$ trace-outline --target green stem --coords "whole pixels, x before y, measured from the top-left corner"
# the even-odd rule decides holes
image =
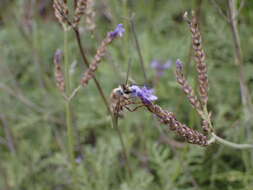
[[[120,139],[120,142],[122,147],[126,162],[126,167],[128,168],[128,172],[129,176],[131,176],[131,172],[130,165],[129,163],[126,149],[121,132],[118,126],[117,118],[115,118],[110,108],[110,106],[106,98],[105,93],[104,93],[102,88],[98,80],[97,80],[95,76],[94,75],[93,79],[101,97],[107,109],[108,113],[109,113],[112,120],[113,128],[115,128]],[[74,30],[76,37],[77,42],[83,61],[87,68],[88,68],[90,64],[87,58],[86,57],[84,49],[81,42],[80,34],[78,30],[79,29],[74,29]]]
[[[239,149],[244,149],[253,148],[253,144],[239,144],[228,141],[218,136],[213,132],[211,134],[212,138],[208,141],[208,144],[211,144],[215,142],[216,141],[224,145],[228,146],[232,148]],[[207,107],[205,105],[204,110],[204,115],[203,119],[207,120],[210,128],[213,130],[214,129],[208,113]]]
[[[89,68],[89,64],[90,66],[88,59],[86,57],[84,49],[81,42],[80,34],[78,30],[79,29],[74,29],[74,30],[76,37],[76,38],[78,45],[83,61],[87,68]],[[94,75],[93,79],[97,88],[102,99],[106,107],[108,112],[110,113],[111,112],[109,104],[106,98],[105,93],[104,93],[100,84]]]
[[[115,128],[117,132],[120,139],[121,147],[122,145],[123,152],[125,159],[126,163],[126,167],[128,171],[128,177],[132,177],[132,171],[130,166],[128,157],[127,150],[124,143],[122,134],[120,130],[118,125],[118,121],[117,116],[114,116],[112,115],[113,128]]]
[[[133,34],[134,40],[136,47],[140,62],[143,75],[146,85],[147,83],[147,77],[144,63],[143,56],[142,57],[141,49],[138,39],[135,28],[135,24],[133,19],[134,19],[132,15],[130,21],[131,25],[131,29]]]
[[[231,142],[221,138],[221,137],[218,136],[214,133],[210,134],[212,135],[213,139],[224,145],[234,148],[239,149],[246,149],[250,148],[253,149],[253,144],[239,144]]]
[[[74,152],[74,139],[73,128],[72,123],[73,123],[72,119],[71,106],[71,102],[67,100],[65,102],[66,120],[67,129],[68,147],[69,157],[71,164],[71,170],[72,174],[74,177],[75,180],[76,178],[75,172],[76,166]],[[66,92],[67,96],[69,96],[71,92],[70,85],[69,65],[68,60],[68,36],[67,31],[64,31],[64,54],[65,78]],[[76,183],[76,180],[75,181]]]

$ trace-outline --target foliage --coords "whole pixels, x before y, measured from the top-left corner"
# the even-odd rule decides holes
[[[185,143],[175,135],[167,132],[165,127],[155,121],[152,115],[141,109],[137,112],[125,114],[124,118],[119,120],[119,125],[126,146],[133,175],[128,177],[125,160],[118,135],[111,125],[111,121],[101,98],[93,82],[79,92],[72,102],[71,108],[74,120],[75,148],[75,156],[77,164],[77,182],[74,188],[71,183],[72,173],[68,156],[64,100],[55,84],[53,58],[55,50],[59,48],[63,50],[63,30],[55,18],[50,0],[36,1],[0,1],[0,63],[0,170],[0,189],[79,189],[96,190],[107,189],[136,190],[143,189],[147,190],[170,189],[181,190],[199,189],[250,190],[253,186],[253,150],[237,150],[217,144],[205,148]],[[191,40],[187,25],[181,18],[184,11],[198,8],[201,1],[201,28],[204,46],[206,52],[210,84],[209,107],[212,112],[213,123],[217,133],[224,138],[235,142],[252,143],[253,125],[245,116],[241,102],[238,67],[234,63],[234,45],[230,27],[210,1],[203,1],[129,0],[104,0],[96,2],[96,30],[92,32],[86,30],[84,20],[80,22],[82,42],[89,60],[92,60],[97,48],[107,32],[113,30],[118,23],[124,23],[126,30],[124,38],[117,40],[111,45],[96,74],[108,99],[112,90],[125,81],[128,60],[132,59],[130,77],[140,84],[144,84],[142,72],[130,25],[126,17],[135,12],[135,25],[149,81],[155,81],[156,73],[150,66],[151,61],[155,59],[166,61],[170,59],[174,62],[179,58],[184,62],[190,82],[196,87],[196,75],[193,61],[190,55]],[[178,118],[193,127],[200,129],[200,122],[195,111],[189,105],[175,78],[175,64],[160,78],[154,87],[159,98],[157,102],[162,107],[175,112]],[[251,91],[253,87],[252,79],[253,61],[252,15],[253,3],[247,1],[239,16],[239,28],[244,59],[245,78]],[[82,62],[73,31],[68,34],[68,53],[71,66],[71,89],[78,85],[85,67]],[[226,3],[219,5],[226,11]]]

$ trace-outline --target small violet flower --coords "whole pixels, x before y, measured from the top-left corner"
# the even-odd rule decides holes
[[[131,88],[132,90],[132,94],[133,96],[137,96],[141,98],[144,102],[149,103],[154,101],[158,99],[157,96],[154,95],[154,91],[153,89],[149,89],[145,86],[141,88],[139,86],[135,85],[134,84]]]
[[[76,161],[75,159],[76,163],[80,164],[83,160],[83,158],[80,154],[76,159]]]
[[[181,71],[183,70],[183,65],[181,61],[182,60],[177,59],[176,62],[176,68]]]
[[[155,69],[157,71],[157,75],[160,76],[162,76],[163,75],[165,70],[170,68],[172,64],[172,62],[173,61],[169,60],[165,63],[164,64],[159,61],[155,60],[154,59],[151,63],[151,67]]]
[[[114,38],[118,37],[122,37],[125,31],[124,26],[123,28],[123,24],[118,24],[116,28],[113,32],[110,32],[110,37]]]

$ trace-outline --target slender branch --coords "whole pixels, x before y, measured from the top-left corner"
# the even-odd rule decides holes
[[[224,145],[228,146],[232,148],[239,149],[249,149],[247,148],[253,149],[253,144],[239,144],[228,141],[218,136],[214,133],[211,133],[212,137],[209,141],[208,143],[210,144],[215,142],[216,141]]]
[[[145,82],[146,84],[147,82],[147,77],[145,68],[144,63],[143,57],[141,51],[140,45],[138,39],[135,28],[135,24],[133,19],[133,15],[131,19],[130,17],[131,28],[134,38],[135,43],[137,50],[141,66]]]
[[[120,141],[123,151],[126,161],[126,167],[128,168],[128,172],[129,176],[132,176],[132,173],[130,167],[130,163],[129,163],[126,149],[121,132],[118,126],[118,123],[113,114],[110,108],[110,106],[107,99],[106,98],[105,93],[104,93],[102,88],[100,84],[96,78],[97,77],[93,76],[93,79],[101,97],[102,97],[102,99],[112,120],[113,128],[115,128],[120,139]],[[84,49],[81,42],[80,34],[78,30],[79,29],[73,28],[74,32],[75,32],[76,38],[81,55],[82,58],[84,63],[86,66],[88,68],[90,64],[89,63],[88,59],[86,57]]]
[[[253,111],[253,107],[250,96],[249,90],[246,84],[245,74],[244,72],[243,63],[243,59],[240,41],[240,38],[237,23],[237,19],[238,11],[236,7],[236,0],[228,0],[229,14],[229,24],[230,24],[233,37],[233,40],[235,48],[235,62],[238,67],[239,71],[240,79],[239,77],[240,82],[241,92],[241,98],[244,108],[246,108],[245,113]]]
[[[132,171],[130,166],[128,157],[127,150],[124,143],[122,134],[119,128],[118,123],[118,118],[117,116],[113,116],[112,120],[113,122],[113,126],[116,130],[118,134],[122,147],[124,156],[126,162],[126,166],[128,171],[128,175],[130,175],[127,177],[132,177]]]
[[[1,114],[0,117],[0,121],[2,121],[2,124],[4,131],[6,139],[6,143],[8,147],[10,152],[14,155],[16,154],[16,145],[12,130],[9,126],[7,122],[7,120],[5,120],[5,119]]]
[[[26,97],[16,85],[17,90],[12,90],[16,88],[14,87],[9,87],[4,84],[5,83],[0,83],[0,89],[5,90],[5,92],[11,96],[15,97],[16,98],[22,103],[26,105],[28,107],[32,109],[37,112],[43,112],[43,109],[39,106],[37,105]]]
[[[71,101],[82,87],[80,84],[77,88],[75,88],[69,97],[65,96],[65,97],[67,101]]]
[[[78,45],[81,55],[82,59],[88,69],[89,66],[89,62],[87,58],[86,57],[84,49],[81,42],[80,34],[78,30],[79,29],[74,29],[74,30],[76,37],[76,38]],[[110,107],[102,88],[100,84],[94,75],[93,79],[97,88],[104,103],[107,109],[108,113],[110,113],[111,112]]]
[[[74,185],[76,182],[76,167],[74,151],[75,142],[74,141],[73,126],[73,122],[71,110],[71,102],[66,100],[65,102],[66,120],[67,129],[68,145],[69,158],[71,163],[71,170],[74,181]],[[64,31],[64,58],[65,76],[66,91],[67,97],[70,93],[70,81],[69,72],[68,53],[68,36],[67,31]]]
[[[241,0],[240,5],[237,12],[236,18],[237,18],[243,8],[245,4],[245,0]]]
[[[221,144],[228,146],[232,148],[239,149],[244,149],[253,148],[253,144],[239,144],[228,141],[218,136],[213,132],[211,134],[212,138],[208,141],[208,145],[209,145],[216,142],[216,141],[220,143]],[[207,121],[209,126],[212,130],[213,131],[214,127],[213,129],[212,123],[210,118],[210,114],[208,112],[206,107],[205,106],[204,113],[202,116],[202,120],[203,119]]]
[[[1,163],[0,164],[0,174],[1,178],[3,181],[5,185],[5,188],[3,186],[4,189],[9,190],[11,190],[11,185],[10,185],[6,169],[3,167]]]
[[[218,4],[216,1],[217,0],[210,0],[213,5],[217,10],[220,15],[229,23],[230,22],[229,19],[228,19],[226,14]]]

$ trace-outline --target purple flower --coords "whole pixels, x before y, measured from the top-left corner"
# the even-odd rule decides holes
[[[162,76],[163,75],[165,70],[171,67],[172,63],[171,59],[170,61],[169,59],[165,64],[163,64],[159,61],[157,60],[153,60],[151,63],[151,67],[153,68],[157,71],[157,75],[160,76]]]
[[[132,95],[135,96],[137,96],[143,100],[144,102],[149,103],[158,99],[157,96],[154,95],[154,91],[153,89],[149,89],[145,86],[141,88],[139,86],[135,85],[134,85],[132,86],[131,87],[132,91]]]
[[[125,31],[124,26],[123,28],[123,24],[118,24],[116,28],[113,32],[110,32],[110,37],[114,38],[118,37],[122,37]]]
[[[183,69],[183,65],[181,61],[178,59],[176,61],[176,65],[177,69],[181,71]]]
[[[54,56],[55,62],[55,64],[61,64],[63,56],[63,54],[62,50],[58,49],[57,49]]]
[[[76,159],[76,163],[80,164],[83,160],[83,156],[79,155]]]

